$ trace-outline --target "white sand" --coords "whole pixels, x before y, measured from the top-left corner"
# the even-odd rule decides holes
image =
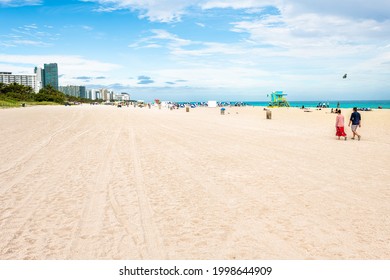
[[[142,108],[123,108],[84,105],[77,107],[52,106],[0,110],[0,259],[390,259],[390,109],[363,113],[362,140],[337,141],[334,135],[335,115],[323,110],[306,113],[299,109],[273,109],[272,120],[266,120],[262,108],[228,108],[225,116],[221,116],[217,108],[198,108],[186,113],[184,109],[174,111]],[[343,110],[344,115],[348,118],[352,110]],[[352,133],[346,128],[349,138]]]

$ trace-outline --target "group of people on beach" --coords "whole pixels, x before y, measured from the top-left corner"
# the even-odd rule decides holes
[[[348,126],[350,126],[353,134],[352,139],[354,140],[357,135],[359,142],[361,138],[361,135],[357,133],[357,128],[362,126],[361,125],[361,116],[359,112],[357,112],[357,107],[353,107],[353,113],[351,114]],[[344,140],[347,140],[347,134],[345,133],[344,126],[344,117],[341,113],[341,109],[337,109],[336,114],[337,112],[336,123],[336,135],[340,141],[340,137],[344,137]]]

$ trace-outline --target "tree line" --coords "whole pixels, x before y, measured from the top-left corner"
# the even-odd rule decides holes
[[[15,83],[9,84],[0,83],[0,100],[12,101],[21,102],[53,102],[63,104],[66,102],[78,102],[87,103],[96,102],[89,99],[71,96],[65,94],[55,89],[50,85],[46,86],[37,93],[36,94],[30,86],[26,86]]]

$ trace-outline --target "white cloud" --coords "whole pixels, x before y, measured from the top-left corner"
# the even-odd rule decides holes
[[[213,59],[215,59],[219,56],[229,57],[229,55],[248,55],[248,49],[242,44],[223,43],[213,42],[201,42],[203,43],[198,42],[197,45],[199,47],[192,49],[180,48],[172,49],[172,54],[179,56],[196,57],[200,57],[213,56]]]
[[[84,26],[81,26],[81,28],[87,31],[92,31],[94,28],[90,26],[86,25],[82,25]]]
[[[280,0],[243,0],[239,1],[235,0],[189,0],[185,1],[179,0],[82,0],[88,2],[97,2],[100,6],[99,10],[109,12],[120,9],[128,9],[134,11],[140,11],[140,18],[147,18],[151,21],[168,22],[179,21],[183,15],[191,12],[191,7],[199,8],[206,10],[218,8],[223,9],[244,9],[250,11],[261,11],[262,8],[271,6],[277,8],[284,16],[310,13],[314,13],[320,15],[331,15],[354,18],[370,18],[380,20],[390,19],[390,1],[386,0],[373,0],[369,1],[363,0],[345,0],[341,1],[337,0],[318,1],[298,0],[294,1]]]
[[[105,12],[111,12],[115,10],[125,9],[134,10],[140,11],[140,18],[148,18],[150,21],[165,22],[179,21],[182,15],[185,14],[185,10],[193,4],[195,4],[200,1],[165,0],[84,0],[87,2],[95,2],[100,4],[98,11]]]
[[[155,34],[150,38],[155,39],[166,40],[168,41],[175,45],[180,46],[188,45],[192,43],[190,42],[192,41],[180,38],[176,35],[169,32],[165,30],[159,29],[155,29],[150,31]]]
[[[183,15],[190,13],[191,8],[198,8],[206,10],[216,8],[250,9],[251,9],[273,5],[281,1],[275,0],[247,0],[239,1],[235,0],[219,1],[197,0],[185,0],[187,1],[179,0],[81,0],[87,2],[95,2],[101,5],[100,6],[97,11],[104,12],[110,12],[122,9],[128,9],[134,11],[140,11],[140,18],[146,18],[151,21],[156,22],[171,22],[180,21]]]
[[[33,46],[46,47],[51,46],[51,44],[41,41],[15,39],[16,40],[9,40],[4,42],[0,42],[0,46],[1,45],[8,47],[25,46]]]
[[[248,35],[248,39],[232,43],[193,41],[181,38],[177,35],[163,30],[154,30],[153,35],[146,38],[137,46],[147,45],[151,39],[169,50],[173,62],[177,62],[177,68],[165,65],[155,65],[146,72],[155,80],[155,87],[166,85],[166,81],[172,81],[178,79],[186,80],[186,86],[193,88],[201,87],[206,88],[243,89],[247,90],[256,88],[260,91],[266,92],[278,88],[290,90],[301,94],[301,98],[308,98],[312,91],[321,92],[336,92],[345,85],[336,83],[345,71],[355,78],[354,83],[348,90],[354,92],[361,88],[369,88],[369,84],[380,84],[381,88],[389,86],[389,82],[384,78],[390,75],[388,40],[385,39],[390,29],[389,22],[380,22],[364,19],[356,21],[350,19],[334,16],[326,16],[321,18],[313,14],[304,14],[294,17],[286,18],[282,15],[265,17],[261,20],[234,22],[232,30]],[[170,85],[175,88],[183,85]]]
[[[167,48],[171,55],[170,59],[184,68],[164,70],[164,66],[155,66],[160,69],[152,75],[156,81],[155,86],[162,86],[163,82],[176,78],[188,80],[187,86],[219,87],[257,87],[280,83],[281,85],[298,88],[300,83],[315,81],[321,88],[326,88],[337,73],[347,70],[361,73],[368,69],[373,72],[390,73],[386,68],[386,52],[381,50],[382,44],[390,39],[390,22],[389,18],[390,2],[377,0],[371,2],[346,0],[342,1],[319,1],[247,0],[240,1],[232,0],[219,1],[195,0],[191,1],[167,0],[98,0],[102,6],[108,8],[137,10],[141,12],[141,17],[154,21],[166,22],[179,21],[184,14],[191,12],[191,7],[201,8],[205,12],[212,9],[243,9],[250,13],[262,15],[253,20],[243,20],[232,23],[231,31],[243,34],[242,41],[226,43],[199,41],[185,39],[164,30],[152,30],[153,35],[145,38],[129,46],[137,48],[158,49]],[[275,11],[279,10],[279,15],[265,16],[263,11],[271,5]],[[244,67],[248,68],[253,75],[242,75]],[[373,75],[366,80],[376,79]],[[313,78],[311,72],[317,73]],[[202,23],[195,23],[203,27]]]
[[[369,1],[363,0],[345,0],[341,1],[337,0],[317,1],[297,0],[293,2],[284,0],[285,4],[283,7],[284,13],[297,15],[304,13],[314,13],[322,15],[334,15],[353,18],[370,18],[379,20],[390,19],[390,1],[386,0],[373,0]]]
[[[190,40],[184,39],[183,39],[174,34],[162,29],[153,29],[149,31],[153,34],[153,35],[143,38],[140,40],[136,42],[129,45],[128,46],[132,48],[160,48],[164,45],[171,49],[176,49],[180,47],[190,45],[195,43]],[[157,41],[159,42],[161,43],[157,43]],[[164,42],[165,44],[162,43]]]
[[[14,72],[15,74],[20,73],[28,73],[33,74],[34,66],[42,67],[46,63],[58,63],[59,74],[63,75],[60,80],[60,84],[78,84],[81,82],[73,77],[80,76],[90,76],[94,77],[105,76],[113,71],[121,69],[122,66],[116,64],[103,62],[95,60],[86,59],[80,56],[64,55],[18,55],[0,54],[0,65],[3,65],[2,69],[7,69],[3,71],[7,71]],[[113,83],[113,80],[107,79],[106,83]]]
[[[156,44],[148,44],[143,47],[145,48],[151,48],[149,49],[154,48],[162,48],[162,45]]]
[[[211,1],[205,1],[201,4],[201,8],[204,9],[224,8],[241,9],[255,9],[268,6],[275,6],[282,2],[283,1],[273,0],[243,0],[239,1],[233,0],[215,1],[213,0]]]
[[[18,7],[23,6],[29,6],[38,5],[42,4],[42,0],[0,0],[0,6]]]
[[[289,1],[285,0],[244,0],[240,1],[232,0],[225,0],[221,1],[211,0],[200,4],[203,9],[223,8],[242,9],[256,9],[271,6],[278,8],[284,15],[296,15],[309,13],[314,13],[320,15],[331,15],[355,18],[369,18],[381,20],[390,19],[390,1],[386,0],[374,0],[370,1],[362,0],[345,0],[341,1],[337,0],[316,1],[300,0]]]
[[[23,27],[27,30],[33,29],[37,29],[38,28],[36,24],[29,24],[31,25],[26,25]]]
[[[230,67],[226,68],[222,67],[199,67],[195,68],[173,68],[163,69],[153,72],[151,72],[154,79],[159,82],[173,80],[186,80],[185,85],[193,87],[221,88],[240,88],[257,87],[270,81],[270,74],[265,71],[253,68],[245,67]],[[181,83],[177,86],[183,86]]]
[[[31,24],[29,25],[25,25],[18,27],[12,29],[10,34],[6,35],[0,35],[1,38],[0,45],[8,48],[15,47],[25,46],[36,47],[48,47],[52,46],[52,42],[58,38],[59,34],[53,34],[45,31],[44,29],[42,32],[36,24]]]
[[[260,20],[235,22],[232,31],[236,32],[247,33],[251,41],[259,45],[268,45],[280,50],[284,50],[286,55],[294,55],[306,57],[314,56],[338,56],[355,54],[370,49],[375,50],[383,44],[390,35],[390,20],[382,22],[366,19],[356,20],[335,16],[324,16],[320,17],[315,14],[303,14],[301,15],[286,17],[282,15],[278,16],[270,16]]]

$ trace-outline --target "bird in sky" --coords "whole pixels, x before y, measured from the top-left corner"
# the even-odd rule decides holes
[[[344,74],[343,77],[343,79],[346,79],[347,78],[347,74]]]

